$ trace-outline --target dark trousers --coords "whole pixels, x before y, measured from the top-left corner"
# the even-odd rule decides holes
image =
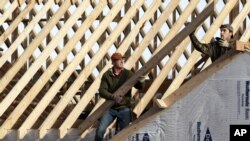
[[[107,128],[113,121],[116,117],[117,119],[117,123],[119,127],[119,130],[121,130],[127,126],[129,125],[130,121],[130,109],[128,108],[125,108],[121,109],[111,109],[104,114],[100,121],[99,127],[97,128],[95,137],[95,141],[102,141]]]

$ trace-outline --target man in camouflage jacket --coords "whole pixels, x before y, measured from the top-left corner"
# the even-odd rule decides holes
[[[234,47],[235,40],[233,40],[233,27],[228,24],[224,24],[220,26],[221,33],[220,31],[221,38],[217,37],[216,40],[214,40],[207,44],[205,43],[200,43],[200,42],[193,33],[190,34],[190,38],[193,45],[195,49],[202,53],[211,57],[212,62],[214,61],[227,52]]]

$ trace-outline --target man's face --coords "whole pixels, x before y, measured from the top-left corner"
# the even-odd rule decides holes
[[[117,68],[122,69],[124,66],[124,59],[121,59],[117,60],[113,60],[113,64],[115,68]]]
[[[221,30],[220,28],[221,32],[220,35],[221,33],[221,38],[228,41],[231,39],[233,33],[231,32],[226,28],[221,28]]]

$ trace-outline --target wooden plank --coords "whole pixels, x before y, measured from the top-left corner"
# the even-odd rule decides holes
[[[196,61],[200,56],[201,53],[195,50],[194,51],[190,57],[185,65],[179,73],[178,75],[173,81],[166,92],[164,94],[162,98],[163,99],[169,95],[179,87],[182,83],[186,77],[189,72],[196,62]],[[221,25],[228,14],[233,7],[236,2],[237,1],[231,1],[227,3],[227,4],[220,14],[219,17],[217,17],[216,21],[212,24],[210,28],[207,32],[203,39],[204,42],[209,42],[210,40],[213,36],[216,31],[220,26]]]
[[[4,43],[4,42],[7,38],[14,30],[27,14],[27,12],[28,14],[33,7],[34,7],[35,3],[35,1],[30,1],[23,11],[21,11],[21,12],[15,19],[8,28],[0,37],[0,44]]]
[[[246,42],[236,41],[236,47],[235,45],[236,49],[236,50],[241,51],[246,51],[250,52],[250,43],[248,42]]]
[[[148,90],[144,95],[140,101],[135,107],[133,110],[133,111],[137,116],[138,117],[143,111],[148,104],[154,96],[156,92],[169,73],[169,72],[174,66],[178,60],[178,59],[182,54],[190,40],[189,40],[186,38],[179,46],[174,52],[171,56],[167,63],[162,69],[160,73],[157,78],[153,81],[152,85],[150,86]],[[164,39],[161,43],[157,49],[157,50],[158,51],[153,54],[154,55],[167,43],[174,37],[183,25],[196,6],[198,4],[199,0],[194,0],[189,3],[187,7],[180,16],[178,20],[176,22],[172,27],[168,34],[166,35]]]
[[[94,95],[95,93],[94,89],[98,89],[99,81],[101,76],[106,70],[110,68],[111,64],[111,62],[110,62],[106,64],[106,65],[102,70],[98,76],[98,77],[87,91],[83,96],[77,105],[70,114],[60,128],[60,132],[61,130],[60,136],[64,136],[65,134],[65,130],[73,125],[74,121],[78,118],[75,116],[79,115],[82,110],[80,109],[84,109],[90,100]],[[136,12],[136,9],[138,9],[142,3],[144,1],[138,1],[133,5],[125,16],[120,22],[117,26],[117,31],[113,31],[110,37],[112,39],[111,42],[106,42],[110,40],[108,39],[101,47],[103,52],[96,54],[92,60],[95,60],[95,63],[90,62],[92,63],[89,64],[94,65],[102,58],[100,55],[104,56],[108,46],[109,48],[111,45],[123,30],[126,26],[126,25],[130,20]],[[129,35],[127,37],[123,42],[123,44],[119,47],[117,51],[124,53],[128,49],[129,45],[133,40],[134,38],[138,33],[140,28],[147,19],[150,18],[150,14],[153,14],[154,12],[157,8],[160,3],[159,1],[156,1],[153,6],[151,10],[146,13],[136,25]],[[85,70],[80,74],[79,78],[82,78],[89,74],[93,68],[89,68],[89,65],[84,68],[90,71],[89,73]],[[99,59],[97,62],[95,58],[95,57]],[[71,88],[75,88],[77,86],[75,86]],[[72,92],[72,90],[69,91]]]
[[[127,91],[133,87],[133,86],[137,81],[139,77],[147,73],[148,72],[159,62],[168,54],[186,37],[192,32],[193,32],[198,25],[202,22],[213,12],[214,5],[213,1],[195,20],[190,24],[187,26],[176,36],[160,51],[151,59],[139,70],[123,85],[113,94],[125,95]],[[95,112],[83,122],[82,127],[80,127],[81,131],[84,131],[96,121],[100,118],[101,115],[111,107],[114,103],[113,101],[107,101]]]

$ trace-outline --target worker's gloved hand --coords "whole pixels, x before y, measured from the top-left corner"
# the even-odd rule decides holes
[[[219,45],[219,46],[229,48],[227,47],[231,47],[230,46],[229,42],[221,38],[218,38],[217,36],[216,40],[218,41]]]
[[[183,24],[186,26],[190,24],[192,22],[187,21]]]
[[[138,80],[140,83],[144,83],[146,78],[146,76],[140,76],[138,79]]]
[[[116,103],[120,103],[122,101],[123,97],[123,96],[116,94],[118,95],[113,95],[113,99],[115,102]]]

